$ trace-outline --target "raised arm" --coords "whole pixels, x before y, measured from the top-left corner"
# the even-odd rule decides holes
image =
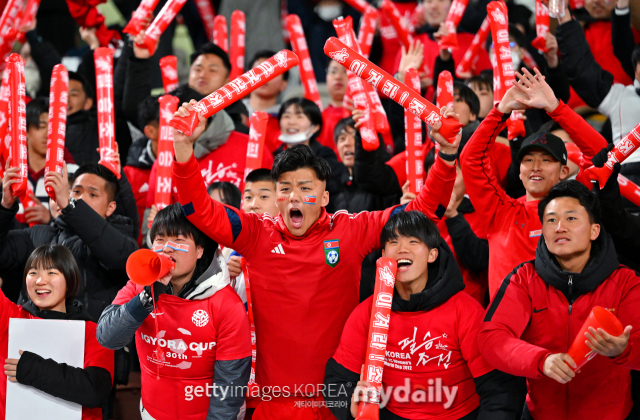
[[[620,63],[622,67],[632,80],[635,78],[635,70],[632,65],[631,60],[631,53],[636,46],[631,25],[631,15],[629,5],[629,0],[618,0],[616,7],[611,14],[611,33],[613,50],[614,54]]]

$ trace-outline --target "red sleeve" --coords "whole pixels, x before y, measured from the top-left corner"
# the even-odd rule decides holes
[[[106,369],[110,374],[113,381],[114,375],[114,351],[102,347],[98,342],[96,338],[96,330],[97,326],[94,322],[86,321],[85,330],[85,351],[84,368],[92,366]]]
[[[9,300],[4,294],[0,288],[0,336],[7,336],[8,333],[9,321],[10,318],[22,318],[26,317],[20,312],[23,312],[22,308]]]
[[[591,159],[603,148],[607,146],[606,140],[594,128],[562,101],[559,101],[558,107],[552,112],[547,114],[552,118],[566,131],[571,139],[580,149],[582,153],[582,158],[579,166],[584,170],[592,165]]]
[[[347,369],[355,373],[360,374],[365,361],[367,346],[369,321],[371,308],[372,299],[370,298],[357,306],[348,319],[344,327],[338,347],[333,357],[338,363]]]
[[[499,142],[495,142],[491,152],[491,162],[494,173],[500,185],[504,188],[506,187],[507,181],[506,181],[508,170],[511,164],[511,153],[510,146]]]
[[[618,306],[617,315],[624,328],[629,325],[633,326],[628,345],[623,354],[613,359],[614,363],[633,370],[640,370],[640,327],[640,313],[637,308],[640,307],[640,280],[634,271],[626,268],[617,271],[614,275],[624,275],[629,277],[626,280],[622,299]]]
[[[243,256],[248,257],[259,238],[260,223],[257,215],[245,213],[233,208],[214,201],[207,193],[198,163],[193,155],[188,162],[182,163],[174,162],[173,168],[174,178],[182,206],[183,212],[196,227],[219,244],[234,249]]]
[[[458,326],[457,331],[460,348],[463,357],[466,362],[473,377],[477,378],[495,369],[486,362],[480,353],[478,346],[477,339],[478,332],[484,313],[482,306],[473,298],[465,292],[459,292],[458,295],[457,316]]]
[[[232,289],[228,286],[217,293],[222,293],[218,301],[219,309],[216,327],[217,331],[216,346],[216,360],[232,360],[241,359],[252,355],[251,336],[250,327],[247,313],[244,305],[235,292],[229,293]]]
[[[130,279],[125,286],[118,293],[112,304],[117,305],[123,305],[127,303],[135,296],[139,295],[142,291],[144,287],[136,285]]]
[[[496,220],[500,220],[505,212],[513,208],[515,201],[509,197],[499,183],[495,175],[495,171],[491,170],[491,164],[490,151],[495,144],[495,140],[504,127],[509,116],[500,112],[494,107],[479,126],[465,146],[461,154],[461,165],[467,193],[475,209],[486,223],[487,231],[490,232]]]
[[[531,378],[539,378],[544,377],[538,367],[539,362],[552,352],[520,339],[531,318],[531,301],[527,287],[527,270],[533,270],[533,264],[526,264],[507,277],[503,282],[487,311],[483,322],[480,326],[478,337],[478,345],[482,355],[489,364],[499,370],[509,374]]]

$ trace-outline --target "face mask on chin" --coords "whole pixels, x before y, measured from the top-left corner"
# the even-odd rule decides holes
[[[313,125],[305,132],[299,132],[295,134],[290,134],[292,135],[281,133],[278,139],[283,142],[289,144],[298,144],[306,141],[310,139],[312,135]]]

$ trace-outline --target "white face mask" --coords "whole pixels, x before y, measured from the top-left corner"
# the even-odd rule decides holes
[[[342,14],[342,6],[339,4],[329,4],[331,5],[316,6],[315,11],[321,19],[325,21],[330,22],[338,17]]]
[[[520,71],[520,67],[521,61],[519,54],[517,54],[512,51],[511,58],[512,56],[513,69],[517,71]]]
[[[306,132],[299,132],[295,134],[287,134],[281,133],[278,139],[283,142],[289,144],[296,144],[304,142],[310,139],[313,133],[312,131],[313,127],[312,125]]]

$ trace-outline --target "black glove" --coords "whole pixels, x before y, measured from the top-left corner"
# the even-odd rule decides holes
[[[159,298],[161,294],[168,292],[170,288],[169,285],[165,285],[158,281],[155,281],[152,286],[153,286],[153,295],[151,291],[151,286],[145,286],[143,291],[145,299],[141,299],[145,308],[151,312],[153,309],[153,304],[157,304]],[[153,303],[152,300],[152,296],[153,298]]]
[[[604,166],[604,165],[608,159],[608,153],[613,149],[614,145],[612,144],[608,144],[607,146],[600,151],[592,158],[592,162],[594,166],[599,168]]]

